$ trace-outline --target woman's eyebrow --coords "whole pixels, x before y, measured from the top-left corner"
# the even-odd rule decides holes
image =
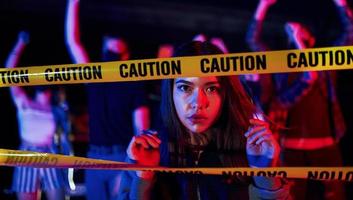
[[[194,84],[192,82],[184,80],[178,80],[174,83],[178,84],[176,83],[182,83],[192,85],[190,84]]]
[[[221,84],[217,81],[209,81],[211,82],[206,82],[205,85],[219,85]]]

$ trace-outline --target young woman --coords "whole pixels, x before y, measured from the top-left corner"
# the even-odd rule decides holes
[[[279,146],[270,132],[268,123],[255,118],[257,111],[244,90],[237,76],[212,77],[192,77],[163,80],[162,87],[162,96],[161,111],[167,129],[166,133],[149,132],[151,134],[143,134],[133,137],[127,151],[129,159],[139,164],[154,166],[163,165],[173,167],[270,167],[278,165]],[[159,174],[152,172],[137,171],[133,173],[124,173],[119,199],[242,199],[246,198],[283,199],[289,198],[288,188],[281,179],[276,178],[256,177],[251,178],[239,177],[231,177],[207,175],[189,175]],[[219,54],[223,52],[210,43],[195,41],[181,47],[176,51],[175,56],[185,56],[215,54]]]
[[[10,88],[12,98],[17,109],[17,114],[21,143],[20,150],[54,153],[59,153],[55,141],[55,136],[60,130],[64,133],[59,135],[60,149],[67,154],[71,154],[71,146],[68,140],[68,131],[69,125],[66,113],[61,101],[56,96],[51,88],[46,86],[38,86],[30,88],[34,92],[28,92],[23,88],[15,86]],[[60,200],[65,198],[64,193],[64,179],[62,170],[51,168],[16,167],[14,172],[12,189],[17,193],[18,200],[38,200],[41,190],[45,191],[48,200]],[[12,51],[8,57],[5,65],[8,68],[16,67],[25,48],[29,41],[29,35],[24,31],[19,34],[18,40]]]

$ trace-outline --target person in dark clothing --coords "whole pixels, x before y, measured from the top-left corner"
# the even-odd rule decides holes
[[[160,165],[174,167],[238,167],[242,166],[261,167],[278,166],[279,145],[273,137],[267,122],[254,118],[258,112],[243,88],[237,76],[213,77],[190,77],[162,80],[162,94],[161,111],[166,128],[166,132],[159,133],[151,131],[147,134],[143,134],[133,137],[127,150],[128,161],[143,165],[154,166]],[[137,171],[135,172],[124,172],[122,183],[119,194],[119,199],[242,199],[246,198],[255,199],[289,199],[288,186],[281,178],[255,177],[249,180],[245,178],[205,175],[175,175],[157,174],[153,172]],[[184,56],[218,54],[223,52],[215,46],[207,42],[194,41],[178,48],[174,56]]]
[[[88,157],[92,158],[119,161],[124,161],[126,154],[126,149],[132,136],[139,133],[143,130],[149,128],[149,111],[147,99],[144,88],[143,82],[121,82],[117,83],[92,83],[86,85],[88,96],[89,130],[89,146]],[[120,183],[120,171],[114,170],[86,170],[85,177],[85,181],[87,190],[86,195],[88,200],[99,200],[116,199]],[[86,51],[80,41],[78,18],[79,6],[79,0],[68,0],[67,14],[66,19],[66,42],[74,63],[88,63],[89,59]],[[128,60],[130,55],[127,44],[121,38],[109,37],[104,37],[103,46],[103,61],[124,60]]]
[[[338,142],[345,132],[345,125],[335,91],[334,76],[333,72],[309,72],[286,74],[273,74],[271,77],[273,85],[273,96],[268,102],[263,103],[267,105],[267,111],[270,118],[281,127],[287,127],[286,129],[278,130],[281,134],[281,144],[284,148],[283,155],[283,161],[286,166],[342,166],[341,154],[337,145]],[[314,192],[319,190],[311,190],[307,192],[307,180],[295,180],[292,189],[293,196],[297,199],[313,199],[317,198],[334,199],[344,199],[344,192],[342,184],[332,181],[323,182],[324,193],[318,194]],[[255,51],[265,51],[269,49],[268,45],[261,40],[262,26],[266,13],[270,6],[276,2],[275,0],[261,0],[254,15],[254,19],[251,24],[247,34],[247,41],[251,49]],[[315,43],[315,38],[307,26],[297,22],[286,22],[285,29],[289,39],[296,48],[301,49],[313,47]],[[351,44],[353,37],[353,17],[350,9],[345,0],[336,0],[335,3],[338,9],[344,29],[339,38],[335,41],[334,45],[342,45]],[[317,188],[319,184],[310,181],[308,186]]]

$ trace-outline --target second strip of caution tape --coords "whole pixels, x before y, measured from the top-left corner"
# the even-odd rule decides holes
[[[332,180],[353,181],[353,167],[279,167],[257,168],[251,168],[247,167],[235,168],[180,168],[158,167],[152,167],[133,164],[123,162],[119,162],[87,158],[46,153],[33,152],[16,150],[0,149],[0,166],[16,166],[46,168],[64,168],[87,169],[94,169],[101,170],[105,169],[118,170],[131,170],[135,171],[137,170],[152,171],[166,173],[210,175],[241,176],[260,176],[271,177],[294,178],[317,180]]]

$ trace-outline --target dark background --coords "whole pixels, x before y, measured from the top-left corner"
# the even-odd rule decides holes
[[[223,37],[231,53],[249,51],[244,41],[246,30],[258,2],[257,0],[169,0],[151,0],[147,1],[139,0],[126,1],[114,0],[81,0],[80,9],[81,38],[90,56],[92,61],[100,61],[100,55],[102,36],[106,34],[121,36],[128,41],[134,59],[155,57],[158,45],[162,43],[169,43],[175,45],[188,41],[197,33],[204,33],[208,36]],[[30,43],[21,60],[20,66],[31,66],[72,63],[64,43],[64,23],[66,4],[66,0],[1,0],[0,5],[0,66],[4,66],[5,60],[16,40],[19,30],[27,30],[30,34]],[[313,29],[318,41],[318,46],[327,46],[340,33],[340,27],[333,1],[329,0],[279,0],[279,2],[270,9],[265,23],[264,34],[265,39],[275,49],[285,49],[286,41],[283,29],[284,22],[290,20],[304,22]],[[0,109],[1,113],[0,124],[0,148],[16,149],[19,142],[17,130],[16,113],[10,98],[8,88],[0,88]],[[351,71],[343,71],[339,73],[338,86],[338,92],[343,108],[349,130],[341,144],[345,158],[346,165],[353,165],[351,156],[349,155],[352,150],[352,117],[353,109],[351,105],[353,93],[352,85],[353,77]],[[68,97],[71,108],[85,107],[85,98],[82,85],[77,84],[66,86]],[[11,198],[7,194],[11,181],[12,168],[6,167],[0,167],[0,199]],[[79,155],[84,155],[84,145],[77,145],[76,148]],[[353,6],[352,0],[348,3]]]

